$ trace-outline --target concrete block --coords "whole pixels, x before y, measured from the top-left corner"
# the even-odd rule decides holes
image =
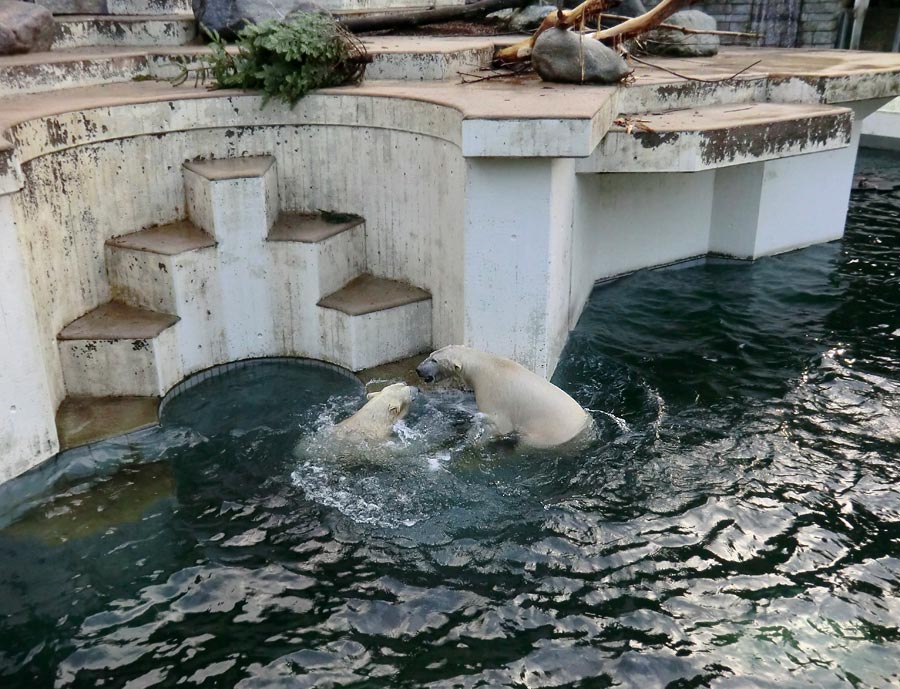
[[[426,291],[408,284],[369,275],[361,275],[343,288],[319,301],[317,308],[320,338],[319,357],[347,367],[355,371],[393,361],[430,349],[432,345],[432,326],[431,297]]]
[[[321,348],[321,358],[356,371],[405,358],[432,349],[431,310],[431,299],[355,316],[346,314],[334,309],[318,307]]]
[[[60,358],[66,390],[69,396],[160,396],[183,376],[177,354],[174,325],[178,319],[174,316],[139,309],[112,302],[101,306],[67,326],[60,333],[58,339]]]

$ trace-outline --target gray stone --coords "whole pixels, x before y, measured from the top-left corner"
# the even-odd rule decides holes
[[[284,19],[294,12],[324,12],[322,8],[314,2],[307,0],[192,0],[192,7],[195,17],[200,24],[219,33],[224,37],[230,38],[248,23],[256,23],[271,19]]]
[[[0,55],[48,51],[52,43],[55,30],[55,24],[52,14],[45,8],[29,3],[6,0],[0,0]]]
[[[549,14],[557,11],[557,7],[552,5],[539,4],[522,8],[513,14],[508,25],[510,30],[515,32],[528,33],[535,31],[540,25],[545,17]]]
[[[536,30],[548,14],[557,11],[557,7],[552,5],[538,4],[519,9],[514,8],[503,9],[486,15],[485,19],[501,28],[516,32],[530,33]]]
[[[581,36],[574,32],[554,28],[546,31],[536,40],[531,57],[533,66],[542,79],[546,81],[569,83],[614,83],[619,81],[631,71],[624,59],[615,51],[589,36]]]
[[[656,29],[645,34],[641,37],[641,41],[646,51],[650,54],[688,57],[698,57],[711,56],[718,53],[720,41],[718,35],[700,34],[686,34],[676,30],[664,29]],[[664,23],[700,30],[715,30],[717,26],[716,20],[711,16],[699,10],[684,10],[673,14]]]

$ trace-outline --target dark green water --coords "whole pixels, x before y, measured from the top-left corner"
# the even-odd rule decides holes
[[[601,438],[581,457],[517,453],[508,448],[473,451],[463,445],[473,403],[462,393],[421,394],[389,456],[336,461],[310,445],[298,455],[294,445],[361,404],[361,389],[338,372],[296,364],[266,363],[204,382],[171,401],[160,429],[73,453],[0,493],[0,687],[628,687],[640,688],[900,687],[900,192],[855,193],[844,241],[750,263],[719,263],[637,274],[596,290],[557,372],[557,382],[595,412]],[[865,154],[859,165],[900,183],[900,158]],[[56,483],[49,495],[34,488],[48,479]]]

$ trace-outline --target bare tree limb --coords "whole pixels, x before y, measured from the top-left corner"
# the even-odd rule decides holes
[[[594,38],[601,40],[615,39],[619,41],[631,38],[656,27],[674,13],[697,2],[699,0],[663,0],[656,7],[643,14],[623,22],[611,28],[598,31],[594,34]]]

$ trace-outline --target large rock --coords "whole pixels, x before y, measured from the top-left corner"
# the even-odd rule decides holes
[[[6,0],[0,0],[0,55],[47,51],[52,43],[55,30],[55,22],[50,11],[42,7],[29,3]]]
[[[270,19],[283,19],[295,12],[318,12],[323,11],[319,5],[308,0],[192,0],[192,7],[195,18],[204,26],[217,32],[228,39],[249,23],[256,23]]]
[[[687,57],[702,57],[714,55],[718,53],[720,43],[718,35],[700,34],[686,34],[676,30],[668,29],[657,29],[642,35],[641,40],[646,51],[651,54]],[[717,26],[716,20],[711,16],[699,10],[684,10],[673,14],[664,23],[671,24],[691,29],[706,30],[716,30]]]
[[[554,28],[546,31],[538,38],[534,46],[531,57],[533,66],[542,79],[546,81],[569,83],[616,83],[631,71],[624,59],[617,53],[600,42],[588,36],[581,36],[574,32]]]
[[[520,8],[508,8],[496,11],[486,15],[485,20],[496,25],[501,28],[516,32],[533,32],[539,27],[545,17],[552,12],[556,12],[558,8],[552,5],[538,4]]]

